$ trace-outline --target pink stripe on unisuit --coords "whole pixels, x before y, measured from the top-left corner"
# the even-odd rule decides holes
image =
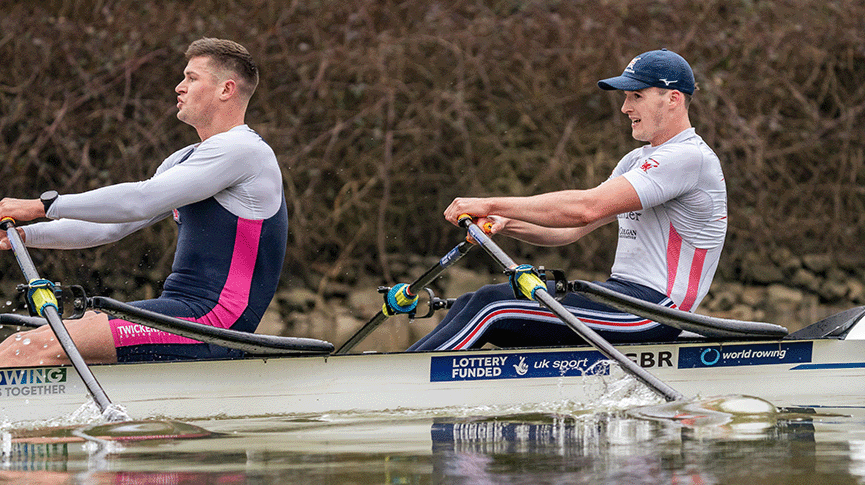
[[[257,256],[263,220],[251,220],[238,218],[237,233],[228,277],[217,303],[211,311],[199,318],[179,318],[186,320],[222,328],[230,328],[246,309]],[[121,347],[146,344],[195,344],[200,342],[195,340],[158,330],[139,324],[118,319],[110,320],[111,329],[116,347]]]

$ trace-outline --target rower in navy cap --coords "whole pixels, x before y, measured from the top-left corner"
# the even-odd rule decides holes
[[[676,53],[661,48],[638,55],[629,62],[621,75],[597,82],[601,89],[622,91],[625,97],[621,111],[630,118],[633,138],[647,143],[624,156],[604,183],[585,190],[570,189],[524,197],[456,198],[444,212],[446,220],[457,225],[461,214],[471,214],[481,227],[491,222],[491,231],[541,246],[558,246],[573,243],[604,224],[617,220],[619,225],[617,249],[609,280],[599,283],[609,289],[654,303],[693,312],[708,291],[717,267],[727,228],[727,198],[723,172],[717,156],[696,133],[689,120],[688,109],[696,84],[689,63]],[[458,298],[443,321],[432,332],[414,344],[409,350],[441,350],[478,348],[486,344],[507,347],[574,345],[582,339],[550,312],[532,300],[516,299],[510,284],[490,285]],[[665,341],[677,338],[679,330],[601,305],[576,294],[567,294],[562,301],[566,308],[609,342]]]

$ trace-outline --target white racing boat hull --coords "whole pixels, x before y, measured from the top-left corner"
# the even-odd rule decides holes
[[[164,418],[180,419],[382,411],[487,406],[530,406],[537,403],[571,402],[588,406],[609,394],[610,387],[629,378],[590,347],[561,348],[283,357],[220,361],[95,365],[91,369],[114,404],[122,405],[133,419]],[[689,398],[739,394],[760,397],[778,406],[865,406],[865,340],[816,339],[717,343],[704,341],[670,344],[637,344],[617,346],[622,353]],[[7,423],[60,420],[73,414],[90,400],[87,389],[71,366],[0,370],[0,418]]]

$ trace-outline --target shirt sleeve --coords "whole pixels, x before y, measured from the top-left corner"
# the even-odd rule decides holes
[[[682,195],[694,189],[699,182],[701,170],[702,156],[698,148],[678,144],[673,149],[659,150],[644,160],[638,162],[629,170],[621,174],[634,186],[644,208],[657,206]]]
[[[65,219],[22,226],[25,233],[25,246],[34,248],[57,249],[82,249],[118,241],[131,233],[161,220],[170,214],[164,214],[149,220],[126,223],[96,223],[71,219]]]
[[[245,146],[222,142],[217,135],[200,144],[189,157],[181,162],[184,149],[165,160],[151,179],[139,182],[117,184],[78,194],[61,195],[50,208],[48,216],[55,219],[71,219],[101,223],[124,223],[149,220],[168,213],[174,209],[205,199],[236,183],[248,174],[248,167],[242,164],[232,163],[236,158],[233,152],[245,150]]]

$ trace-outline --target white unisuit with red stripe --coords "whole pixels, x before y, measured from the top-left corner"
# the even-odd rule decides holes
[[[643,210],[618,215],[619,237],[615,261],[611,271],[613,277],[638,283],[664,293],[681,309],[693,312],[708,292],[722,249],[727,227],[727,199],[724,178],[719,159],[691,127],[658,147],[647,145],[634,150],[621,159],[611,177],[624,176],[636,190],[642,203]]]

